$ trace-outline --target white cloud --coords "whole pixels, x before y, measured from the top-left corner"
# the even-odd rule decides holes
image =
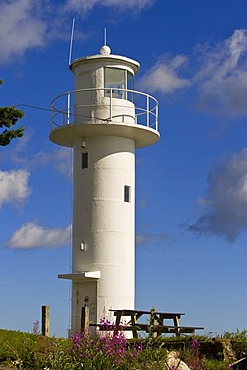
[[[39,13],[38,5],[40,1],[32,0],[12,0],[8,1],[1,2],[0,23],[0,46],[1,54],[0,63],[4,63],[14,56],[22,56],[26,50],[38,47],[43,46],[45,42],[45,36],[47,28],[46,22],[44,21]]]
[[[22,249],[30,249],[42,247],[53,247],[62,246],[68,244],[70,239],[71,231],[71,226],[64,228],[55,228],[51,229],[45,228],[36,224],[36,223],[29,222],[22,225],[20,229],[16,230],[13,234],[8,244],[11,248]]]
[[[26,157],[25,159],[23,156],[22,160],[28,168],[35,168],[49,164],[53,165],[58,173],[59,173],[67,177],[69,177],[71,173],[72,167],[72,161],[71,157],[72,149],[64,147],[59,147],[50,152],[42,151],[40,151],[36,153],[32,156],[32,159]],[[17,158],[14,159],[18,160]]]
[[[231,242],[235,240],[241,232],[247,231],[247,148],[245,148],[240,152],[235,154],[222,162],[215,165],[209,174],[208,179],[208,195],[204,202],[200,198],[200,204],[204,206],[202,216],[193,224],[188,229],[192,231],[201,234],[211,234],[224,237]]]
[[[176,90],[184,88],[190,86],[190,80],[178,76],[178,71],[187,63],[187,58],[182,55],[178,55],[174,57],[165,56],[154,65],[141,79],[139,83],[141,88],[143,88],[151,92],[170,93],[174,92]]]
[[[69,38],[69,31],[67,19],[69,13],[76,13],[77,16],[91,10],[98,5],[115,8],[120,10],[135,9],[140,10],[153,4],[156,0],[68,0],[56,3],[51,0],[46,0],[42,1],[36,0],[3,0],[1,3],[0,20],[0,45],[1,55],[0,64],[4,64],[15,57],[21,57],[28,50],[39,47],[45,47],[51,40]],[[81,34],[78,30],[77,36],[86,38],[86,34]]]
[[[30,187],[28,185],[29,176],[30,176],[29,172],[23,169],[18,169],[20,170],[0,171],[0,207],[5,203],[14,203],[23,201],[30,195],[31,191]]]
[[[113,7],[117,8],[121,10],[132,9],[136,9],[140,10],[144,8],[152,5],[156,0],[101,0],[67,0],[65,7],[66,10],[80,12],[86,12],[90,10],[96,6],[97,5],[99,5],[107,7]]]
[[[195,97],[197,109],[206,112],[230,118],[247,114],[247,30],[243,29],[236,29],[230,37],[217,44],[210,46],[204,46],[196,47],[196,52],[190,58],[184,55],[170,56],[166,56],[159,59],[154,65],[140,80],[140,88],[156,93],[167,94],[175,92],[189,87],[194,89],[196,93]]]
[[[72,166],[72,159],[71,157],[72,149],[63,147],[55,147],[55,149],[50,152],[44,151],[40,151],[27,156],[27,148],[31,139],[31,138],[27,131],[24,136],[24,137],[14,143],[11,148],[7,147],[4,152],[0,153],[0,160],[3,163],[8,163],[12,162],[20,166],[24,166],[30,170],[44,166],[48,164],[53,165],[57,172],[67,177],[71,176]]]
[[[58,172],[67,177],[68,177],[71,175],[72,167],[72,149],[63,147],[55,151],[52,156],[52,160],[54,161],[55,168]]]
[[[242,115],[247,113],[247,104],[246,100],[247,88],[247,30],[241,29],[234,31],[231,37],[227,39],[210,49],[201,49],[200,52],[203,57],[201,60],[201,67],[194,77],[194,81],[197,85],[199,94],[198,101],[198,105],[199,109],[213,113],[218,113],[232,116],[237,115]]]

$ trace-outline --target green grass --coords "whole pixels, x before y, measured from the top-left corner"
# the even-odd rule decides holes
[[[31,334],[14,331],[0,329],[0,360],[9,359],[7,358],[13,359],[17,359],[18,354],[22,348],[26,346],[31,348],[35,350],[37,347],[37,343],[38,337],[34,335]]]
[[[52,370],[75,370],[79,369],[88,370],[109,370],[113,369],[140,370],[154,370],[165,369],[168,351],[175,350],[179,355],[182,360],[191,365],[191,370],[221,370],[226,369],[229,362],[224,362],[222,353],[216,353],[211,348],[208,352],[202,351],[203,357],[199,356],[199,351],[203,349],[205,342],[207,347],[214,347],[216,342],[207,337],[196,337],[200,344],[197,358],[191,347],[191,338],[187,337],[161,337],[154,339],[128,340],[128,350],[124,350],[122,354],[118,355],[119,348],[125,347],[126,339],[121,345],[121,339],[117,343],[108,338],[105,342],[98,340],[93,340],[89,336],[78,342],[60,338],[47,338],[40,335],[0,329],[0,363],[10,364],[17,360],[19,364],[19,368],[27,370],[42,370],[45,368]],[[242,357],[247,351],[247,331],[237,333],[226,333],[224,337],[231,341],[238,359]],[[142,346],[142,351],[136,351],[137,344]]]

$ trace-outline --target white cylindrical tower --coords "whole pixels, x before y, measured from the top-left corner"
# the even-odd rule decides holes
[[[134,309],[135,223],[135,148],[151,145],[159,139],[158,126],[158,102],[149,95],[134,90],[134,76],[139,70],[139,63],[126,57],[110,54],[110,47],[102,46],[100,54],[74,60],[70,67],[75,76],[75,90],[56,97],[52,103],[52,124],[50,138],[56,144],[73,148],[73,217],[72,240],[72,272],[58,277],[72,280],[71,333],[79,332],[81,325],[81,310],[83,306],[89,306],[90,322],[99,323],[100,319],[109,315],[108,309]]]

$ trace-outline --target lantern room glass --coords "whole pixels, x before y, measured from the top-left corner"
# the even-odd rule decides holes
[[[106,67],[104,76],[105,82],[105,96],[110,97],[111,91],[110,89],[112,89],[112,97],[115,98],[122,99],[126,99],[132,101],[133,101],[133,93],[126,90],[133,90],[134,86],[134,77],[132,73],[126,70],[121,69],[117,68],[112,68]]]

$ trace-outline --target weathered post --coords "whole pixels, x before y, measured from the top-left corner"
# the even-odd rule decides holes
[[[89,326],[89,307],[85,306],[83,306],[81,310],[81,332],[84,332],[88,330]]]
[[[50,334],[50,307],[48,306],[42,306],[42,335],[45,336],[49,336]]]
[[[150,311],[150,337],[152,338],[157,337],[157,331],[155,327],[158,325],[156,314],[157,311],[156,308],[152,308]]]

